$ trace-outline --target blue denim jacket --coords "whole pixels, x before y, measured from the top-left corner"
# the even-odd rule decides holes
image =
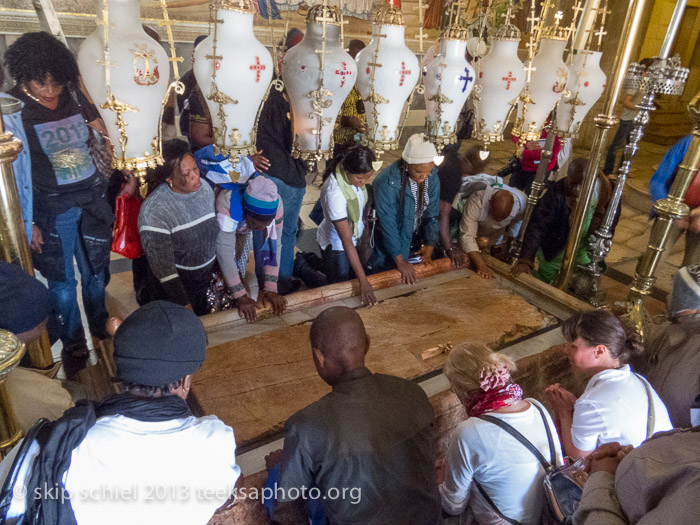
[[[397,208],[399,203],[401,172],[397,161],[379,174],[373,183],[376,210],[381,227],[381,232],[377,240],[377,246],[373,255],[371,265],[378,269],[394,266],[393,258],[401,254],[406,261],[409,257],[413,230],[415,208],[415,199],[407,185],[406,189],[401,223],[399,226]],[[431,172],[427,180],[429,203],[423,213],[419,227],[425,244],[434,246],[439,238],[439,226],[438,217],[440,185],[436,166]]]
[[[31,242],[33,215],[32,180],[31,177],[31,162],[27,139],[22,122],[21,111],[24,104],[8,94],[0,92],[0,97],[9,99],[13,102],[17,101],[20,105],[17,111],[9,114],[3,111],[3,121],[6,130],[12,133],[14,137],[20,140],[24,146],[18,157],[13,163],[13,168],[21,205],[24,223],[28,241]]]

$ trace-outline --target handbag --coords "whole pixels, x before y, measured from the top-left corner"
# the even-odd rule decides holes
[[[90,132],[87,143],[92,160],[98,171],[107,179],[109,179],[114,171],[111,164],[112,160],[112,155],[109,153],[107,145],[107,139],[97,130],[87,124]]]
[[[552,434],[543,409],[539,402],[529,401],[539,411],[545,427],[550,451],[550,461],[546,460],[535,446],[513,427],[499,419],[488,415],[478,416],[483,420],[495,424],[515,438],[536,457],[545,470],[543,502],[542,524],[572,524],[572,517],[580,502],[586,477],[583,471],[583,459],[560,467],[555,467],[555,452]],[[476,487],[487,502],[502,519],[513,525],[519,525],[518,521],[503,515],[479,483],[475,480]]]
[[[80,109],[83,118],[87,127],[89,135],[87,140],[87,144],[92,161],[98,171],[104,178],[109,179],[114,171],[112,167],[112,155],[109,150],[107,144],[108,139],[97,130],[90,125],[85,111],[75,90],[71,89],[70,92],[72,97]]]
[[[140,199],[127,193],[116,198],[114,231],[112,245],[112,251],[129,259],[135,259],[141,256],[142,250],[139,231],[138,230],[138,217],[141,205]]]
[[[218,266],[218,263],[215,263],[211,271],[211,278],[206,292],[207,304],[210,313],[229,310],[233,309],[237,306],[237,302],[233,295],[233,291],[228,288],[225,282],[223,275]]]

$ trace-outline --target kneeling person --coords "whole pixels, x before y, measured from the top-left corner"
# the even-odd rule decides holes
[[[286,423],[279,484],[277,492],[278,503],[291,500],[304,486],[311,497],[310,487],[318,487],[321,504],[330,523],[387,524],[410,523],[415,525],[441,523],[440,502],[434,474],[435,452],[433,440],[433,411],[426,395],[418,385],[396,377],[373,373],[365,367],[364,360],[370,344],[370,339],[358,314],[350,308],[336,307],[324,311],[313,322],[310,334],[314,363],[321,378],[333,388],[332,392],[294,415]]]
[[[463,250],[467,254],[474,269],[482,278],[493,278],[494,275],[481,257],[477,237],[488,237],[489,247],[495,246],[516,237],[519,232],[526,206],[526,195],[519,190],[505,185],[495,176],[474,176],[475,182],[467,183],[467,187],[482,185],[483,189],[478,187],[466,197],[460,223],[460,243]]]
[[[223,186],[216,198],[217,220],[220,228],[216,245],[217,259],[227,285],[237,302],[239,314],[249,322],[256,320],[256,310],[263,302],[269,302],[275,314],[283,314],[287,303],[286,299],[278,293],[278,284],[280,243],[283,227],[283,207],[278,195],[277,187],[271,180],[262,176],[252,177],[245,186],[234,185],[233,189]],[[245,276],[248,259],[253,243],[255,250],[256,273],[262,275],[257,303],[249,296],[242,281]]]

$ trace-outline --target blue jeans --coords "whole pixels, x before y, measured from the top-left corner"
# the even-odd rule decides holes
[[[323,265],[323,271],[328,279],[328,283],[344,282],[354,278],[354,273],[350,265],[346,252],[343,250],[333,250],[332,245],[330,245],[322,251]]]
[[[74,207],[56,217],[56,231],[62,246],[65,277],[64,281],[47,280],[52,311],[58,330],[58,335],[65,347],[86,342],[77,297],[77,281],[75,277],[73,260],[74,256],[81,276],[82,296],[89,327],[92,334],[97,337],[105,337],[105,327],[108,316],[105,304],[105,272],[103,271],[96,275],[93,273],[86,255],[79,232],[79,226],[82,210]]]
[[[284,219],[283,230],[281,240],[281,255],[279,273],[279,279],[291,279],[293,270],[294,260],[294,250],[298,228],[298,220],[306,188],[297,188],[289,185],[277,178],[273,177],[269,177],[277,186],[279,195],[282,201],[284,210],[283,221]]]

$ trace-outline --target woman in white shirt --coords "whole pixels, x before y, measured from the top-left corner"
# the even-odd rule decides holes
[[[376,304],[376,300],[373,289],[367,278],[357,247],[366,227],[363,218],[371,189],[367,183],[374,173],[372,163],[376,160],[374,154],[369,148],[362,146],[353,146],[334,158],[328,165],[324,174],[320,200],[323,211],[323,219],[317,231],[317,240],[322,251],[324,273],[330,283],[350,280],[354,276],[358,279],[363,304]]]
[[[632,372],[628,363],[630,357],[643,351],[639,336],[635,333],[628,335],[619,320],[608,312],[595,310],[575,313],[562,324],[562,331],[566,342],[565,351],[574,370],[591,378],[582,396],[577,398],[558,384],[549,386],[545,392],[559,422],[564,453],[573,458],[585,457],[601,445],[613,442],[636,447],[655,432],[673,429],[666,407],[657,394],[644,378]]]
[[[497,423],[506,424],[518,432],[535,447],[549,464],[562,465],[560,445],[554,425],[545,408],[534,399],[522,399],[522,389],[511,380],[510,373],[515,370],[515,363],[505,354],[492,352],[485,344],[464,344],[454,348],[447,357],[444,370],[454,392],[465,406],[468,418],[457,426],[445,457],[445,478],[440,487],[443,510],[452,515],[461,515],[460,523],[500,524],[516,521],[523,524],[539,524],[542,511],[544,467],[528,448]]]

